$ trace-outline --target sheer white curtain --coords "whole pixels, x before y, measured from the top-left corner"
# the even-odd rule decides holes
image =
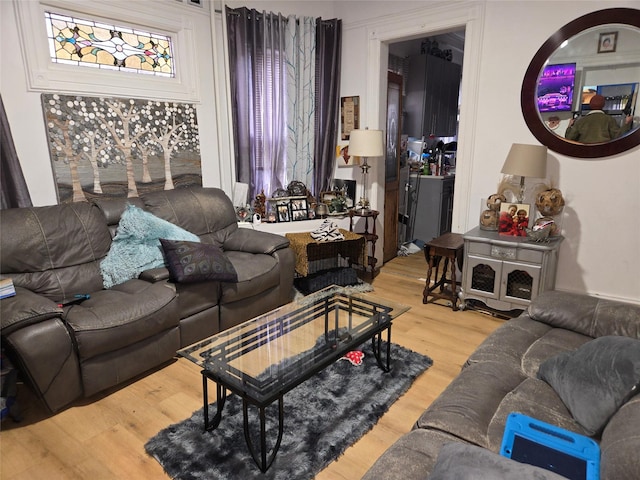
[[[285,45],[287,116],[286,176],[288,181],[296,180],[304,183],[310,191],[314,191],[314,155],[315,123],[315,64],[316,22],[313,17],[305,17],[298,19],[290,15],[287,24],[287,32]]]

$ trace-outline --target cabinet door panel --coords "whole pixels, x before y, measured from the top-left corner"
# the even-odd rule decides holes
[[[538,296],[538,292],[540,280],[541,265],[522,264],[504,261],[502,269],[501,299],[515,303],[524,305],[528,305],[532,299]]]
[[[470,255],[465,261],[465,268],[467,270],[465,290],[471,294],[480,295],[487,298],[499,299],[502,271],[502,262],[488,258],[478,257]]]

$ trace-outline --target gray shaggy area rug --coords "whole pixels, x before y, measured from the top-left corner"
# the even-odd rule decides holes
[[[175,479],[251,479],[296,480],[311,479],[372,428],[395,401],[406,392],[415,379],[433,364],[431,358],[391,343],[391,372],[385,373],[378,367],[369,341],[361,347],[365,359],[357,366],[343,358],[284,395],[284,432],[280,448],[272,465],[266,473],[261,472],[251,457],[244,436],[241,398],[233,394],[227,397],[221,422],[217,429],[207,432],[203,432],[203,410],[196,411],[189,419],[167,427],[145,444],[146,451],[160,463],[168,475]],[[277,434],[277,401],[267,409],[267,432],[272,432],[268,441]],[[210,419],[216,412],[216,403],[209,405]],[[250,424],[259,424],[257,414],[251,416]]]

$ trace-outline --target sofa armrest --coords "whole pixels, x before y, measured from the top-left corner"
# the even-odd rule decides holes
[[[64,310],[55,302],[43,296],[21,287],[15,287],[16,295],[0,300],[0,315],[2,334],[6,336],[19,329],[52,318],[61,316]]]
[[[138,278],[145,281],[152,283],[156,283],[160,281],[168,280],[170,276],[167,267],[159,267],[144,271],[140,274]]]
[[[228,236],[223,245],[224,250],[240,251],[257,254],[265,254],[270,255],[280,249],[289,247],[289,240],[283,236],[271,233],[241,228],[239,228]]]

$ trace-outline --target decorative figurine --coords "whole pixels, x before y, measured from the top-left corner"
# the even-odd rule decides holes
[[[266,218],[266,196],[263,189],[262,189],[261,193],[256,196],[254,203],[254,212],[258,214],[263,218]]]

